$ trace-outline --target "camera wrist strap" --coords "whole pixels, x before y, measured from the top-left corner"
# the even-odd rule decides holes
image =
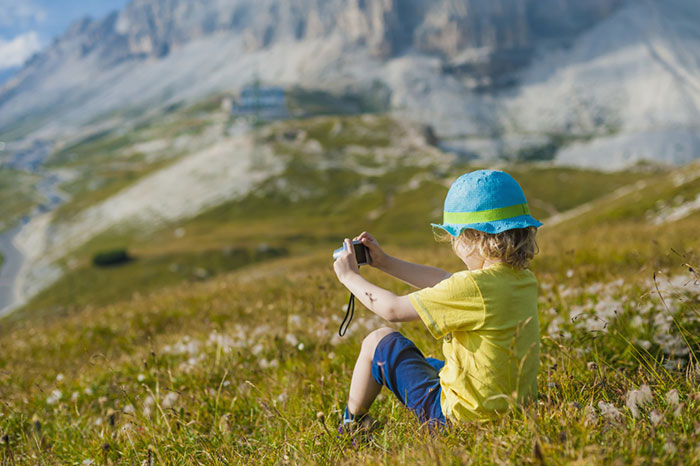
[[[355,299],[354,294],[350,293],[350,295],[347,306],[346,313],[345,317],[340,325],[338,333],[340,337],[343,337],[346,333],[352,319],[354,315]]]

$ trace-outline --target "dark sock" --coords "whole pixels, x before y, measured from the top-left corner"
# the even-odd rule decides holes
[[[343,422],[344,424],[354,422],[360,422],[364,419],[367,414],[367,413],[360,415],[355,415],[351,413],[350,412],[347,406],[346,407],[343,416]]]
[[[343,417],[343,422],[344,424],[354,422],[356,418],[355,415],[351,414],[349,411],[348,407],[346,406]]]

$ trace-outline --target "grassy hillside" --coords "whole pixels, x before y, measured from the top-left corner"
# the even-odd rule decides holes
[[[665,272],[677,287],[664,294],[670,310],[649,295],[654,288],[649,278],[638,280],[634,269],[616,276],[602,261],[599,281],[585,281],[578,273],[546,267],[563,252],[555,250],[543,230],[541,259],[534,265],[543,286],[540,299],[543,349],[539,402],[483,424],[467,424],[436,436],[429,435],[391,396],[382,397],[373,412],[386,423],[369,444],[356,446],[334,432],[362,335],[382,324],[362,309],[344,339],[336,336],[346,295],[333,277],[326,250],[303,257],[281,259],[198,284],[177,287],[102,308],[88,306],[69,313],[56,313],[42,320],[27,319],[4,328],[0,340],[4,349],[0,362],[0,428],[5,435],[4,460],[79,463],[90,458],[98,462],[141,462],[150,457],[161,462],[232,464],[411,462],[566,462],[584,458],[591,462],[633,462],[654,457],[660,462],[686,462],[695,457],[695,420],[700,413],[694,361],[681,338],[686,337],[697,352],[697,319],[692,319],[692,299],[697,299],[698,286],[679,259]],[[446,248],[421,247],[411,248],[387,247],[394,254],[454,270],[460,266]],[[418,323],[400,326],[428,355],[439,356],[439,346]],[[653,400],[640,407],[636,417],[626,404],[632,390],[648,384]],[[407,287],[368,269],[369,277],[397,292],[408,292]],[[569,242],[583,253],[592,253],[578,235]],[[643,259],[655,261],[653,253]]]
[[[12,227],[21,217],[30,213],[31,211],[41,200],[35,192],[35,185],[39,177],[23,172],[0,167],[0,207],[0,232]]]
[[[274,145],[276,154],[289,162],[285,171],[249,194],[193,218],[155,231],[132,231],[99,236],[66,259],[67,275],[17,314],[0,322],[0,462],[26,464],[348,464],[577,463],[685,464],[696,461],[700,399],[698,385],[700,266],[700,215],[692,209],[700,190],[700,165],[667,172],[604,173],[527,165],[504,167],[522,183],[536,216],[551,219],[538,233],[541,251],[532,267],[540,282],[540,319],[542,350],[538,400],[493,420],[456,426],[447,432],[431,433],[422,427],[389,393],[381,396],[372,412],[384,425],[366,444],[335,434],[358,349],[365,333],[385,324],[360,308],[345,338],[336,336],[347,295],[332,272],[330,253],[343,237],[366,229],[375,233],[388,252],[409,260],[459,271],[461,265],[447,245],[435,243],[427,223],[438,220],[449,182],[471,167],[451,161],[427,146],[419,152],[402,153],[386,133],[408,139],[405,128],[383,118],[334,117],[279,123],[260,132],[260,143]],[[397,325],[429,356],[441,357],[440,346],[419,323]],[[90,261],[96,252],[126,246],[135,260],[112,268],[96,268]],[[369,268],[362,273],[399,294],[410,288]]]
[[[462,164],[421,141],[420,127],[401,124],[387,117],[363,116],[312,118],[276,123],[259,130],[256,137],[260,147],[270,147],[286,168],[243,197],[225,203],[194,218],[165,226],[155,231],[146,229],[110,230],[67,255],[63,262],[66,275],[26,306],[26,312],[49,311],[61,307],[104,304],[186,280],[197,281],[232,270],[265,257],[264,250],[271,249],[293,255],[333,249],[346,235],[368,229],[406,247],[433,242],[429,223],[440,220],[443,200],[448,186],[461,173],[481,167]],[[535,216],[543,219],[605,195],[624,185],[648,179],[657,174],[646,172],[603,173],[595,171],[516,164],[507,168],[523,185]],[[118,267],[98,269],[90,261],[94,254],[126,246],[135,260]],[[84,192],[56,214],[60,221],[70,221],[72,211],[79,211],[83,202],[91,204],[112,193],[109,187],[90,193]],[[129,145],[113,151],[128,153]]]

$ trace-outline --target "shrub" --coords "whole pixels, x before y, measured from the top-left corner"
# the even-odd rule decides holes
[[[118,265],[128,262],[133,259],[125,248],[120,249],[117,249],[99,252],[94,255],[92,261],[94,266],[101,267],[106,267]]]

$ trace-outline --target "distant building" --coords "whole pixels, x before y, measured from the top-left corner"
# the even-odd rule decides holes
[[[276,119],[285,118],[289,116],[287,105],[286,92],[282,87],[264,87],[257,83],[243,88],[240,93],[238,101],[232,106],[231,113],[234,116],[248,116],[255,117],[259,119]]]

